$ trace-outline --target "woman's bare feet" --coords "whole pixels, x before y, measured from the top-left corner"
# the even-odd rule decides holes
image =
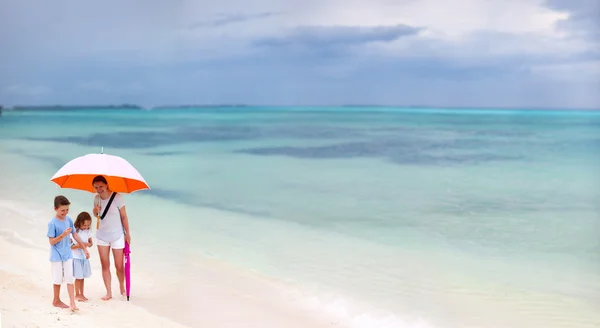
[[[111,293],[107,293],[106,295],[101,298],[102,300],[106,301],[111,299],[112,298],[112,294]]]
[[[63,302],[59,300],[57,301],[53,301],[52,305],[55,307],[64,308],[68,308],[70,307]]]
[[[120,291],[122,296],[125,296],[126,294],[126,292],[124,284],[120,284]]]

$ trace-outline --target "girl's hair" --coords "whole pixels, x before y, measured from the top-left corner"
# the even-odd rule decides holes
[[[76,230],[77,231],[81,230],[81,228],[83,225],[87,220],[92,221],[92,219],[89,213],[84,211],[84,212],[79,213],[74,223],[74,226]]]

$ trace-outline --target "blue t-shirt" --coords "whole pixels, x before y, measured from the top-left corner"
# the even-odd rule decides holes
[[[69,235],[67,235],[57,243],[53,245],[50,245],[50,262],[58,262],[65,261],[72,258],[72,253],[70,240]],[[70,217],[66,216],[65,220],[60,220],[54,217],[50,220],[48,224],[48,228],[47,237],[52,238],[58,237],[60,235],[69,227],[72,229],[71,234],[75,233],[73,222]]]

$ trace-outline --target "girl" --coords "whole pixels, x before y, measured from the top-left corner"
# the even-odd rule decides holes
[[[84,279],[91,276],[91,267],[89,261],[78,244],[74,243],[71,247],[73,254],[73,275],[75,279],[75,298],[77,301],[84,302],[88,300],[84,295]],[[90,229],[92,219],[89,213],[85,212],[81,212],[77,217],[74,225],[76,232],[85,246],[90,248],[92,245],[92,239]]]

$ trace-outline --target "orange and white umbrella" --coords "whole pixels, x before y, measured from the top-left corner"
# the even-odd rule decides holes
[[[118,156],[103,154],[88,154],[71,160],[55,173],[51,180],[62,188],[75,189],[95,193],[92,184],[94,177],[101,175],[105,177],[108,183],[110,190],[121,193],[129,193],[150,188],[140,173],[126,160]]]

